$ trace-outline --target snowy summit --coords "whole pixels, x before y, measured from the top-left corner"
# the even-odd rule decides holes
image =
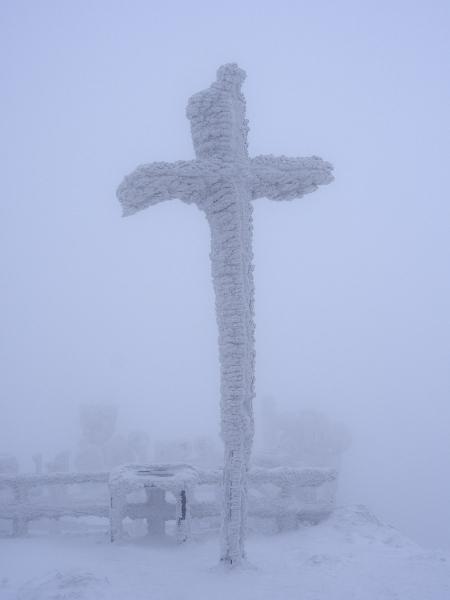
[[[197,541],[188,546],[140,544],[130,545],[110,545],[106,536],[82,537],[57,536],[42,538],[1,540],[0,600],[128,600],[197,600],[211,598],[218,600],[375,600],[447,600],[450,596],[450,557],[434,552],[427,552],[394,529],[382,523],[363,506],[336,509],[331,518],[315,527],[304,527],[297,531],[273,536],[250,536],[248,544],[255,567],[231,575],[214,567],[215,540]]]

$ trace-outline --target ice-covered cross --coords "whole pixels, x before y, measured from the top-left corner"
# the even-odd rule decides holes
[[[219,334],[219,351],[221,371],[221,430],[225,448],[221,560],[233,566],[239,564],[245,556],[244,548],[247,494],[247,475],[254,430],[252,404],[254,393],[254,291],[252,255],[252,200],[263,197],[275,200],[290,200],[316,190],[318,186],[332,182],[332,166],[318,157],[294,158],[267,156],[249,157],[247,145],[248,124],[245,115],[245,99],[240,90],[246,73],[235,64],[228,64],[219,68],[216,81],[207,89],[190,97],[187,109],[196,156],[195,160],[142,165],[124,179],[117,192],[125,216],[160,202],[177,198],[189,204],[195,203],[206,216],[211,232],[211,259]]]

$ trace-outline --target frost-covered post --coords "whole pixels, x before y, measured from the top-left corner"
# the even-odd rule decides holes
[[[207,89],[190,98],[187,109],[197,160],[142,165],[124,179],[118,190],[118,197],[126,216],[162,201],[177,198],[189,204],[195,203],[206,216],[211,232],[211,262],[216,301],[221,373],[221,430],[225,448],[223,517],[221,557],[222,561],[233,566],[239,564],[245,556],[244,548],[247,496],[247,474],[253,437],[253,423],[252,400],[254,396],[254,294],[252,254],[252,199],[263,197],[278,200],[298,198],[324,184],[332,182],[331,165],[317,157],[295,158],[264,156],[249,158],[247,146],[248,125],[245,116],[245,100],[240,89],[246,73],[233,63],[219,67],[216,81]]]

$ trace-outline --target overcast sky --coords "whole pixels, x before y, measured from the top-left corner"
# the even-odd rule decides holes
[[[250,124],[250,154],[319,155],[334,164],[336,181],[301,200],[283,203],[255,201],[257,364],[256,412],[263,396],[273,395],[280,410],[313,407],[347,424],[353,435],[353,446],[344,459],[340,500],[366,503],[378,514],[423,543],[450,547],[450,279],[450,208],[448,199],[450,146],[450,5],[446,0],[273,2],[43,1],[2,1],[0,5],[1,117],[1,241],[0,451],[13,451],[29,470],[33,451],[52,453],[77,443],[77,404],[88,401],[113,399],[120,407],[121,428],[144,427],[152,437],[218,433],[219,411],[217,337],[209,263],[209,235],[206,221],[197,209],[174,200],[123,220],[114,192],[124,175],[141,163],[194,157],[185,109],[188,96],[210,85],[220,64],[236,61],[249,74],[244,87]]]

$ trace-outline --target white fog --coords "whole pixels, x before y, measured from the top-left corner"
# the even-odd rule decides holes
[[[201,451],[208,459],[202,467],[222,467],[223,449],[220,433],[220,369],[208,223],[201,211],[174,198],[124,219],[115,193],[123,178],[141,164],[195,159],[186,107],[189,98],[215,81],[218,66],[236,62],[248,75],[242,86],[249,123],[249,155],[319,156],[334,166],[334,181],[301,198],[279,203],[262,197],[253,201],[256,369],[254,468],[276,466],[270,454],[278,451],[286,466],[337,469],[334,504],[339,512],[359,504],[429,553],[450,552],[450,277],[450,209],[447,190],[450,152],[449,3],[390,1],[247,2],[69,2],[2,1],[0,8],[1,88],[1,292],[0,466],[19,475],[43,471],[107,471],[129,462],[188,462]],[[26,583],[51,571],[62,533],[49,526],[24,538],[34,553],[42,547],[48,563],[17,576],[21,548],[4,527],[0,541],[0,598],[51,598],[50,592]],[[97,434],[117,441],[99,457],[86,457],[88,416],[102,405]],[[261,574],[271,538],[250,531],[248,556]],[[220,555],[214,535],[192,560],[198,570],[214,565]],[[180,548],[150,546],[160,570],[180,556]],[[85,580],[91,598],[141,598],[138,592],[96,592]],[[282,598],[342,598],[303,587],[303,595],[287,591]],[[123,551],[145,565],[145,547],[129,541]],[[242,598],[278,598],[242,582]],[[448,573],[445,586],[429,593],[430,600],[443,600],[450,585]],[[181,598],[161,583],[153,598]],[[312,545],[327,537],[308,529],[304,534]],[[358,599],[407,596],[364,596],[349,585]],[[214,592],[213,580],[195,596]],[[77,556],[67,533],[66,550]],[[11,571],[1,569],[7,554]],[[196,574],[188,573],[193,589]]]

